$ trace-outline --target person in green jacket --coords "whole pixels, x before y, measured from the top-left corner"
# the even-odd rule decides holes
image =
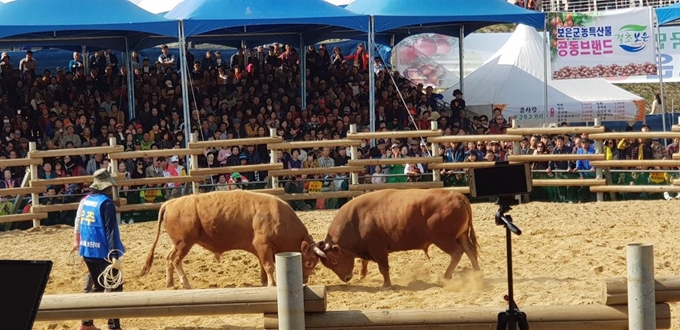
[[[404,164],[394,164],[392,165],[383,165],[387,170],[389,175],[387,179],[387,183],[396,183],[407,182],[407,177],[404,173]],[[399,145],[395,143],[391,147],[391,154],[385,157],[388,158],[404,158],[404,156],[400,153],[400,149]]]

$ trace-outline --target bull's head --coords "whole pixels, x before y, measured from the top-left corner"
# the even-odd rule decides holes
[[[331,241],[321,241],[315,244],[317,244],[321,251],[315,251],[321,258],[321,262],[328,268],[332,270],[342,281],[349,282],[353,276],[354,260],[355,259],[354,255],[343,249]]]
[[[323,251],[318,247],[317,243],[314,242],[310,243],[306,241],[303,241],[301,247],[302,257],[303,279],[303,283],[307,283],[309,278],[314,272],[316,265],[317,265],[321,255],[323,255]]]

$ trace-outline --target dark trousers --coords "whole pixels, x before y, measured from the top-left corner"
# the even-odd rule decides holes
[[[106,260],[102,259],[94,259],[86,258],[85,262],[88,269],[94,285],[94,289],[88,292],[105,292],[106,290],[99,282],[98,277],[104,272],[106,268],[109,264]],[[108,329],[120,329],[120,323],[119,319],[108,319]],[[123,286],[122,284],[115,289],[109,290],[112,292],[123,292]],[[82,320],[82,325],[93,325],[93,320]],[[115,276],[118,271],[114,269],[113,272]]]

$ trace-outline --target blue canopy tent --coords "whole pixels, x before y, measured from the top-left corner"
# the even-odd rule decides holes
[[[135,46],[151,35],[160,35],[178,38],[177,23],[150,13],[130,2],[125,0],[87,0],[75,6],[71,0],[52,0],[47,3],[43,0],[18,0],[4,4],[0,10],[0,44],[12,44],[33,43],[48,46],[62,45],[79,46],[83,45],[109,48],[119,50],[126,50],[126,39],[129,46]],[[92,13],[102,13],[98,15]]]
[[[392,46],[411,35],[422,33],[437,33],[459,37],[460,65],[460,89],[463,90],[463,40],[465,36],[485,26],[502,23],[519,23],[541,29],[545,27],[546,14],[525,9],[511,4],[504,0],[477,0],[473,1],[463,0],[355,0],[345,8],[350,11],[371,16],[371,22],[369,28],[369,55],[373,52],[376,38],[383,43],[388,42]],[[375,105],[375,96],[371,94],[369,108],[373,109]],[[369,61],[369,71],[373,71],[373,61]],[[546,79],[545,94],[547,95],[547,83]],[[547,107],[547,96],[545,102]]]
[[[17,0],[0,6],[0,45],[24,45],[29,44],[45,46],[75,46],[108,48],[125,51],[129,59],[129,49],[138,45],[152,35],[161,35],[177,38],[179,34],[177,23],[150,13],[126,0],[91,0],[79,2],[76,6],[71,0]],[[131,117],[134,112],[133,89],[128,88],[128,111]],[[126,57],[127,72],[131,72],[130,62]],[[131,75],[127,74],[128,86],[132,85]]]
[[[664,7],[656,8],[655,10],[657,18],[658,24],[662,26],[680,19],[680,3],[675,4]]]
[[[185,0],[166,14],[164,18],[180,21],[180,62],[182,82],[183,86],[188,86],[188,68],[185,55],[186,41],[192,40],[224,44],[224,40],[251,40],[258,44],[275,41],[295,45],[300,44],[300,54],[304,54],[305,41],[311,43],[332,37],[332,30],[330,26],[367,33],[369,20],[368,16],[353,13],[321,0],[298,0],[294,4],[275,0]],[[185,118],[190,118],[188,88],[183,88],[182,93]],[[304,106],[305,98],[305,62],[301,61],[301,91]],[[191,135],[190,125],[185,125],[185,134],[189,139]]]

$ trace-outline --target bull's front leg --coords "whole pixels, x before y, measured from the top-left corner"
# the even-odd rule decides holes
[[[376,258],[375,260],[379,267],[379,270],[381,274],[382,274],[384,279],[383,288],[387,288],[392,286],[389,273],[389,268],[388,257],[386,254],[384,257]]]
[[[361,259],[361,266],[360,275],[360,279],[364,279],[366,277],[368,269],[367,269],[369,261],[367,260]]]
[[[265,270],[264,266],[261,264],[260,263],[261,273],[261,282],[262,286],[267,286],[268,284],[268,278],[267,273]]]
[[[267,244],[257,244],[256,253],[260,261],[261,267],[262,267],[261,271],[261,278],[263,286],[266,284],[268,286],[276,286],[275,275],[275,254]],[[266,275],[266,282],[264,282],[265,278]]]

